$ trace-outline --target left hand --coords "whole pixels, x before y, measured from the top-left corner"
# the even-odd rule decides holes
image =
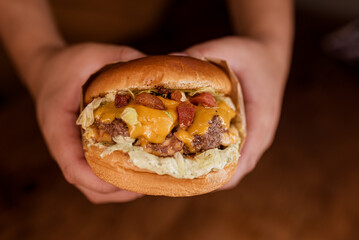
[[[118,188],[98,178],[91,170],[84,157],[81,141],[80,129],[75,124],[80,106],[81,87],[91,75],[103,66],[110,63],[121,61],[126,61],[146,56],[142,53],[129,47],[94,43],[83,43],[81,44],[52,50],[47,54],[41,55],[43,60],[30,79],[27,81],[33,84],[28,88],[33,89],[32,93],[36,102],[36,107],[39,124],[49,149],[54,159],[60,167],[66,180],[77,187],[91,202],[96,203],[120,202],[131,201],[143,195],[127,191]]]
[[[269,147],[273,141],[280,115],[282,99],[289,64],[286,56],[281,53],[281,48],[271,43],[249,38],[241,37],[226,37],[196,45],[184,51],[184,53],[190,56],[199,58],[204,57],[216,58],[226,60],[229,65],[239,79],[242,88],[245,106],[247,121],[247,136],[241,154],[235,175],[222,189],[234,188],[246,174],[253,170],[262,155]]]

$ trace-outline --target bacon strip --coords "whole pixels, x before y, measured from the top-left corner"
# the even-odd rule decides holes
[[[131,95],[130,94],[122,95],[116,94],[115,99],[115,105],[117,108],[124,107],[128,105],[131,99]]]
[[[181,92],[177,91],[175,91],[171,93],[171,99],[176,101],[180,102],[180,101],[182,97],[182,96]]]
[[[201,105],[205,107],[216,107],[217,105],[216,101],[212,95],[212,94],[208,92],[203,92],[205,93],[201,93],[191,98],[190,101],[193,104],[197,105]]]
[[[181,102],[177,107],[178,116],[179,120],[180,126],[181,127],[185,128],[191,125],[193,121],[195,112],[196,111],[196,107],[189,102]]]
[[[166,110],[166,108],[162,101],[157,97],[148,93],[142,93],[135,96],[135,102],[138,104],[148,107],[161,110]]]
[[[166,88],[162,86],[158,87],[157,86],[157,90],[159,94],[166,94],[171,93],[171,90]]]

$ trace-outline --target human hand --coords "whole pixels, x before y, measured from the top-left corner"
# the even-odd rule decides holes
[[[60,167],[66,180],[77,187],[93,203],[119,202],[130,201],[143,195],[126,191],[105,182],[96,176],[92,171],[84,158],[79,128],[75,124],[79,112],[81,88],[91,74],[95,72],[103,66],[107,64],[119,61],[126,61],[144,56],[144,54],[136,50],[129,47],[91,43],[87,43],[64,48],[47,50],[38,57],[37,66],[31,73],[27,82],[31,83],[29,87],[35,99],[38,119],[41,130],[44,136],[49,149],[53,157]]]
[[[205,57],[216,58],[226,60],[229,65],[238,78],[242,88],[245,106],[247,125],[247,135],[235,175],[222,189],[234,188],[246,174],[253,170],[263,153],[272,143],[280,116],[282,98],[289,64],[289,56],[278,46],[276,44],[255,39],[240,37],[226,37],[196,45],[184,51],[184,53],[194,57]]]

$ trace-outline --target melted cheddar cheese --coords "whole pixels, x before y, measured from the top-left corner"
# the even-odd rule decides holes
[[[104,123],[108,123],[112,122],[116,118],[121,119],[121,115],[124,110],[129,107],[135,109],[138,115],[138,120],[140,124],[131,125],[127,124],[129,131],[130,137],[134,139],[138,138],[143,137],[147,140],[152,143],[162,143],[166,137],[178,123],[177,118],[178,118],[177,111],[178,102],[171,100],[165,99],[160,97],[165,106],[166,106],[167,110],[160,110],[151,108],[141,105],[136,104],[132,102],[128,105],[126,107],[116,108],[113,101],[98,108],[95,112],[94,115],[96,119]]]
[[[94,115],[95,118],[103,123],[110,123],[116,118],[120,118],[121,113],[123,112],[124,108],[116,108],[113,101],[108,103],[102,106],[95,110]]]
[[[137,119],[140,124],[127,124],[129,131],[130,137],[134,139],[138,138],[143,148],[148,143],[163,143],[166,137],[178,123],[177,107],[179,103],[175,101],[159,97],[167,108],[166,110],[159,110],[151,108],[131,102],[127,107],[116,108],[114,102],[110,102],[98,108],[94,113],[94,118],[104,123],[111,123],[116,118],[121,119],[121,115],[126,108],[132,108],[136,110],[137,114]],[[195,152],[192,145],[193,137],[196,135],[202,135],[208,132],[211,120],[217,115],[221,120],[224,128],[229,129],[231,119],[237,114],[223,101],[219,102],[217,107],[209,108],[200,106],[196,106],[196,110],[193,122],[187,130],[179,129],[174,135],[185,144],[191,152]],[[227,145],[234,140],[230,134],[224,142],[228,142]]]
[[[184,130],[180,128],[174,135],[188,147],[190,152],[194,152],[194,149],[192,144],[193,138],[193,137],[189,132]]]
[[[222,122],[223,127],[227,129],[229,128],[231,119],[235,116],[235,112],[223,101],[219,103],[217,107],[209,108],[200,106],[196,106],[196,110],[194,120],[192,124],[187,130],[189,134],[193,136],[196,135],[201,135],[205,134],[208,130],[210,124],[209,124],[212,120],[214,116],[218,115],[220,118]]]

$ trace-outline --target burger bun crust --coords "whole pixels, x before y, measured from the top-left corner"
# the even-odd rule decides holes
[[[139,193],[151,195],[159,195],[175,197],[199,195],[207,193],[219,188],[226,184],[232,177],[235,172],[237,164],[233,162],[229,164],[223,169],[217,171],[213,171],[201,177],[193,179],[180,179],[167,175],[159,175],[155,173],[147,172],[137,167],[130,162],[128,154],[118,150],[102,157],[100,156],[104,149],[93,145],[89,147],[85,144],[85,157],[93,172],[100,178],[109,183],[122,189]]]
[[[197,89],[207,87],[212,87],[215,91],[228,95],[231,90],[231,83],[227,75],[222,69],[215,65],[205,61],[189,57],[181,56],[173,56],[165,55],[163,56],[154,56],[142,58],[123,63],[118,63],[106,66],[93,76],[86,89],[84,97],[84,103],[87,104],[91,102],[93,98],[105,95],[107,93],[115,90],[119,91],[132,90],[140,90],[153,89],[157,87],[164,87],[170,89]]]

